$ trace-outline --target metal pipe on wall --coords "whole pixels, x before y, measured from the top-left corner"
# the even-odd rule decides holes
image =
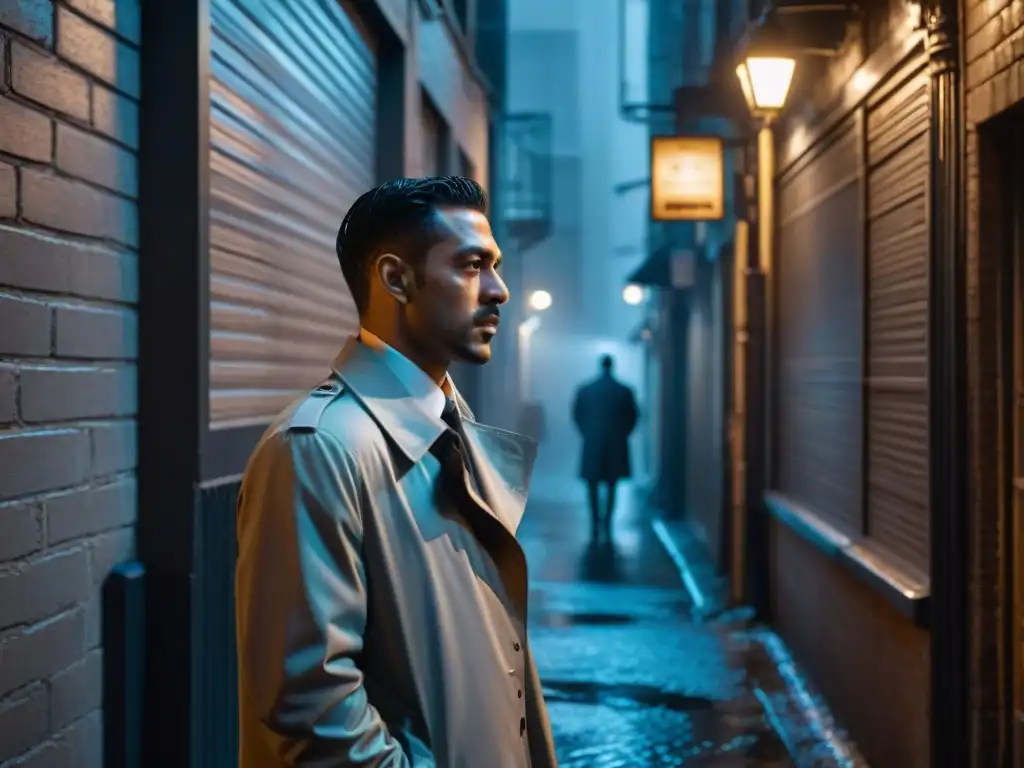
[[[744,220],[737,220],[735,228],[733,270],[733,313],[732,320],[733,342],[731,422],[730,429],[732,479],[731,542],[731,599],[736,605],[745,601],[746,561],[746,439],[745,428],[747,391],[746,386],[746,365],[748,334],[747,295],[747,274],[749,266],[749,223]]]
[[[775,416],[773,356],[774,327],[775,243],[775,186],[776,164],[775,139],[770,120],[766,120],[758,134],[757,176],[758,224],[758,262],[764,282],[763,352],[764,356],[763,393],[764,477],[765,491],[775,480],[773,468],[774,446],[774,420]]]

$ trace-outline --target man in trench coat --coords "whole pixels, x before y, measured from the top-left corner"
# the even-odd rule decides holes
[[[601,375],[577,390],[573,406],[573,419],[581,435],[583,442],[580,464],[580,476],[587,486],[592,519],[592,530],[595,538],[610,534],[611,520],[615,505],[617,482],[631,476],[631,468],[628,439],[638,421],[638,410],[632,390],[612,376],[613,360],[610,355],[603,355],[600,361]],[[600,502],[601,485],[606,487],[606,499],[603,508]]]
[[[484,214],[487,198],[475,182],[453,177],[392,181],[361,197],[347,214],[338,237],[338,257],[358,308],[362,329],[346,343],[324,380],[280,415],[257,446],[244,476],[238,504],[237,635],[239,662],[240,768],[381,766],[459,768],[549,768],[557,765],[546,710],[526,634],[528,585],[525,557],[515,537],[523,512],[536,445],[532,440],[476,423],[445,371],[452,360],[485,363],[508,292],[496,270],[501,255]]]

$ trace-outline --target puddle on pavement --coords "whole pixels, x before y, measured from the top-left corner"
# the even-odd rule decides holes
[[[544,692],[552,714],[561,765],[565,768],[642,768],[658,766],[706,766],[710,768],[787,768],[793,765],[784,744],[766,721],[757,701],[746,697],[741,700],[717,701],[704,697],[683,695],[650,686],[623,684],[611,685],[582,681],[544,681]]]
[[[583,612],[562,614],[563,624],[580,625],[620,625],[633,623],[636,619],[632,616],[619,614]]]

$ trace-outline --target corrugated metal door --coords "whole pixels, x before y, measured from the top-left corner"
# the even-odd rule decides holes
[[[775,377],[776,385],[775,456],[778,490],[846,533],[857,533],[861,530],[863,259],[863,228],[861,224],[860,130],[852,117],[807,153],[778,181],[779,247],[777,264]]]
[[[866,451],[867,535],[902,561],[927,573],[928,557],[928,464],[929,448],[927,366],[928,358],[928,273],[929,251],[927,217],[929,150],[928,126],[929,114],[928,76],[917,60],[898,72],[869,101],[866,114],[868,180],[868,264],[866,392]]]
[[[213,0],[211,4],[211,321],[210,420],[213,427],[266,423],[301,390],[318,382],[346,335],[357,330],[357,316],[334,254],[337,228],[351,202],[375,183],[376,48],[347,0],[294,0],[284,3],[267,0]]]

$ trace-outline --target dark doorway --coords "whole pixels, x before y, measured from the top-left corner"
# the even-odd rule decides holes
[[[1019,138],[1024,127],[1024,108],[1019,108],[1013,118],[1007,134],[1013,137],[1008,144],[1014,155],[1012,169],[1007,178],[1012,190],[1007,190],[1012,222],[1008,253],[1013,265],[1012,337],[1013,375],[1009,376],[1012,426],[1012,484],[1010,507],[1011,520],[1009,525],[1012,570],[1010,574],[1013,596],[1010,620],[1013,664],[1012,669],[1014,754],[1011,764],[1015,766],[1024,765],[1024,151]]]
[[[1005,535],[1003,587],[1007,593],[1004,641],[1007,647],[1005,676],[1006,706],[1005,731],[1007,737],[1006,766],[1024,766],[1024,149],[1019,138],[1024,128],[1024,108],[1023,104],[994,120],[982,135],[987,144],[983,148],[992,183],[982,199],[991,207],[982,224],[982,229],[990,222],[999,226],[994,227],[1000,259],[1001,288],[1000,365],[1003,385],[1001,415],[1001,454],[1003,462],[1003,528]]]

